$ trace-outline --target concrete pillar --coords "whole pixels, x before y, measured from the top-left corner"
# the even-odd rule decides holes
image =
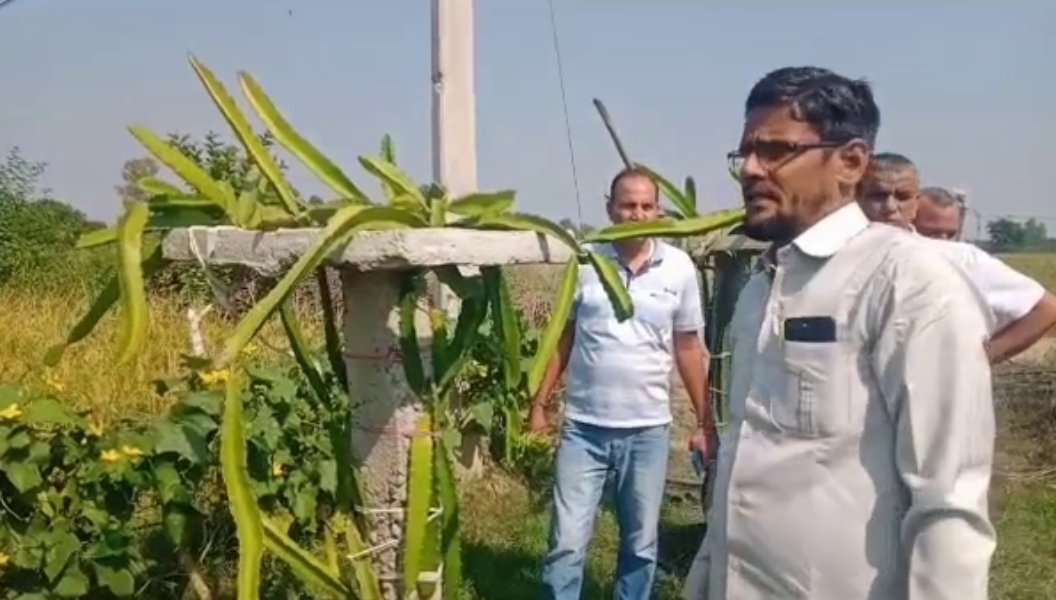
[[[372,526],[369,543],[373,546],[388,546],[372,555],[385,600],[399,600],[405,597],[402,588],[402,547],[405,519],[402,511],[406,505],[410,446],[422,405],[405,378],[399,344],[399,295],[401,276],[399,271],[359,271],[344,268],[342,275],[345,315],[345,354],[352,405],[353,458],[361,469],[360,482]],[[418,336],[428,336],[430,331],[428,315],[419,309],[415,314]],[[420,348],[429,349],[429,339],[420,337]]]

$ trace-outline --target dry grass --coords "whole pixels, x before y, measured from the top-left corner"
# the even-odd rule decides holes
[[[1035,279],[1051,292],[1056,293],[1056,254],[1048,253],[1030,253],[1026,254],[1005,254],[998,257],[1012,267]]]
[[[67,296],[30,294],[25,292],[0,288],[0,331],[5,335],[0,349],[0,382],[16,381],[52,388],[79,409],[91,410],[101,421],[158,414],[167,407],[166,401],[154,393],[151,381],[174,376],[181,370],[182,356],[190,351],[190,332],[185,309],[171,300],[156,298],[151,300],[148,340],[141,354],[127,366],[115,366],[115,346],[119,331],[119,323],[115,314],[108,315],[92,335],[69,349],[61,362],[53,370],[43,367],[43,356],[48,348],[64,339],[73,325],[87,309],[90,299],[82,294],[72,292]],[[262,331],[260,352],[276,355],[286,349],[285,337],[277,322],[271,322]],[[213,350],[232,326],[210,313],[203,321],[203,336],[209,348]],[[313,322],[305,321],[304,326],[310,333],[318,328]]]

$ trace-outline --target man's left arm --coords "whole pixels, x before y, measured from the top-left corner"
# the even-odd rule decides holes
[[[982,344],[987,328],[983,314],[967,283],[935,268],[931,273],[903,276],[893,286],[905,286],[888,305],[890,320],[885,323],[874,350],[874,369],[894,428],[895,464],[910,501],[901,525],[901,544],[907,569],[908,600],[982,600],[986,598],[989,566],[996,538],[988,517],[987,499],[993,458],[994,420],[990,371]]]
[[[998,259],[980,250],[974,263],[969,269],[970,276],[987,301],[999,325],[986,346],[991,364],[997,364],[1015,356],[1032,346],[1056,325],[1056,298],[1035,280],[1017,271]]]
[[[713,458],[714,445],[717,440],[717,434],[708,391],[708,366],[709,356],[703,341],[704,320],[698,276],[695,266],[689,263],[688,273],[684,277],[678,306],[675,312],[673,341],[675,362],[693,408],[696,419],[696,425],[690,444],[692,450],[698,449],[705,452],[709,460]]]

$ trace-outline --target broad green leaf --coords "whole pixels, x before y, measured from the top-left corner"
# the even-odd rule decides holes
[[[299,284],[319,267],[338,246],[346,242],[357,229],[370,228],[374,230],[424,226],[421,221],[404,212],[387,207],[352,205],[341,210],[314,239],[306,251],[266,296],[254,305],[236,327],[234,333],[230,335],[217,362],[218,368],[223,368],[232,363],[246,345]]]
[[[200,80],[234,132],[240,140],[255,164],[272,185],[278,194],[285,209],[292,215],[298,215],[303,212],[303,208],[285,179],[279,166],[264,145],[224,86],[207,67],[192,55],[188,58]]]
[[[503,370],[506,388],[513,391],[520,383],[522,374],[521,369],[521,355],[522,333],[520,329],[516,309],[511,297],[507,283],[499,267],[482,267],[481,271],[491,307],[491,312],[503,350]]]
[[[88,336],[102,318],[118,300],[120,296],[120,283],[115,275],[107,284],[94,301],[85,315],[72,328],[65,341],[48,349],[45,356],[44,361],[47,366],[55,366],[60,360],[68,347],[79,342]],[[158,271],[165,263],[160,245],[155,247],[141,263],[141,271],[146,278]]]
[[[129,130],[132,134],[154,157],[167,166],[178,176],[205,197],[210,198],[220,206],[228,209],[234,204],[235,196],[231,190],[215,180],[201,167],[177,149],[149,130],[138,126],[130,126]]]
[[[347,201],[359,204],[370,204],[369,199],[338,167],[296,131],[284,117],[254,78],[249,73],[239,73],[239,79],[242,91],[267,128],[279,143],[298,159],[325,184]]]
[[[239,557],[237,581],[238,600],[259,600],[260,594],[261,564],[264,552],[264,529],[262,517],[253,492],[248,471],[246,442],[243,419],[242,374],[233,368],[227,383],[221,437],[221,468],[229,502],[229,508],[235,521],[239,544]]]
[[[417,586],[418,578],[422,570],[423,553],[427,544],[429,510],[432,503],[434,485],[433,474],[434,429],[432,417],[425,411],[420,417],[415,437],[411,441],[406,524],[404,563],[404,589],[413,591]]]
[[[54,593],[61,598],[81,598],[87,595],[89,591],[90,580],[77,563],[70,565],[62,575],[62,577],[54,588]],[[35,595],[23,595],[16,598],[19,600],[30,600],[36,597]],[[46,600],[46,596],[39,596],[40,600]]]
[[[364,169],[373,175],[390,188],[393,195],[388,199],[395,204],[395,199],[404,196],[409,196],[418,207],[427,211],[429,207],[427,200],[417,184],[394,164],[385,160],[366,156],[362,156],[358,159]]]
[[[516,193],[512,189],[489,193],[476,193],[467,195],[451,201],[448,205],[448,212],[468,217],[479,217],[491,214],[507,212],[511,209],[515,201]]]
[[[632,317],[634,313],[633,303],[628,291],[622,279],[617,265],[604,255],[594,252],[589,252],[588,257],[598,275],[603,288],[613,306],[616,318],[620,323]]]
[[[641,164],[637,164],[636,167],[645,172],[652,178],[663,195],[669,199],[681,215],[687,218],[697,216],[696,208],[677,186],[653,170]]]
[[[147,330],[147,302],[142,261],[143,234],[149,215],[149,208],[145,203],[135,202],[130,205],[118,224],[118,246],[119,268],[118,273],[124,317],[118,344],[119,352],[116,364],[124,365],[141,349]]]
[[[267,548],[288,565],[299,579],[320,589],[345,599],[355,598],[353,592],[341,581],[339,573],[328,568],[326,564],[319,560],[301,547],[276,526],[265,518],[261,518],[264,535],[264,542]]]
[[[136,182],[137,187],[146,193],[154,196],[161,195],[176,196],[185,195],[184,191],[174,185],[154,177],[144,177]]]
[[[97,580],[102,587],[107,588],[117,597],[129,597],[133,595],[135,591],[135,580],[131,571],[126,568],[115,568],[98,562],[94,562],[93,565]]]
[[[71,559],[81,546],[80,540],[74,535],[67,531],[63,531],[53,537],[49,548],[45,556],[45,565],[44,572],[49,582],[54,582],[63,573]]]
[[[416,313],[418,309],[418,293],[415,278],[417,273],[407,272],[402,280],[399,304],[399,342],[405,376],[412,391],[419,395],[424,394],[428,385],[424,371],[416,326]]]
[[[490,213],[483,215],[479,218],[478,225],[482,228],[496,227],[501,229],[523,231],[531,231],[560,240],[577,254],[582,254],[582,249],[576,239],[563,227],[544,218],[529,214],[505,212],[501,213]]]
[[[41,485],[43,481],[39,468],[35,464],[20,462],[9,462],[0,469],[0,474],[5,474],[12,485],[21,493],[26,493]]]
[[[557,349],[558,344],[571,315],[578,283],[579,265],[574,256],[566,263],[558,296],[551,316],[543,333],[529,373],[529,394],[534,395],[538,389],[546,373],[550,361]]]
[[[438,439],[434,453],[436,482],[436,490],[441,510],[441,551],[443,558],[443,598],[459,598],[462,592],[462,567],[459,501],[454,473],[451,462],[450,452],[442,438]]]

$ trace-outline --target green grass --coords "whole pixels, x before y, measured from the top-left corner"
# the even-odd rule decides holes
[[[463,514],[468,515],[464,528],[465,566],[464,598],[468,600],[534,600],[542,596],[540,584],[541,562],[546,550],[550,510],[527,488],[500,475],[493,475],[479,485],[471,486],[465,490]],[[703,535],[701,512],[696,504],[668,502],[662,515],[659,568],[654,597],[660,600],[679,600],[682,582]],[[601,510],[595,525],[595,533],[588,554],[582,598],[611,598],[615,581],[616,554],[619,542],[615,517],[611,510]]]

